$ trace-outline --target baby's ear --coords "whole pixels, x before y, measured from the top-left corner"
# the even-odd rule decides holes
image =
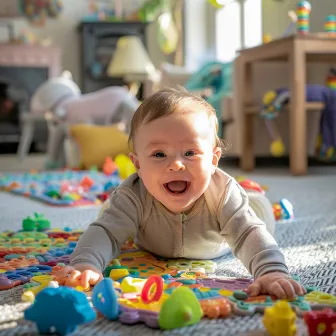
[[[140,167],[139,161],[137,156],[134,152],[130,152],[132,153],[129,153],[129,158],[130,158],[138,173],[139,173]]]
[[[221,157],[222,153],[222,151],[220,147],[215,147],[213,151],[213,156],[212,161],[213,169],[212,174],[214,174],[216,170],[217,166],[218,168],[219,161]]]

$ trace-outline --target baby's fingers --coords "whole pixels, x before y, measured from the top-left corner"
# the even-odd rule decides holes
[[[301,296],[305,294],[306,292],[305,288],[299,283],[297,281],[290,279],[292,280],[289,280],[293,287],[296,295],[297,295]]]
[[[83,272],[81,276],[81,286],[85,289],[91,288],[90,287],[90,285],[94,285],[101,279],[101,275],[97,273],[90,270],[87,270]]]
[[[282,285],[278,282],[273,282],[270,287],[269,293],[274,295],[275,296],[279,299],[286,299],[287,296],[285,291]]]

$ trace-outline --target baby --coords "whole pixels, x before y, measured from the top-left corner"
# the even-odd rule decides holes
[[[101,279],[104,268],[120,254],[120,245],[133,236],[138,247],[165,258],[211,259],[221,256],[231,249],[234,255],[238,257],[255,279],[248,289],[249,295],[272,294],[281,299],[294,297],[305,293],[305,289],[290,277],[284,258],[273,237],[268,231],[266,225],[255,213],[250,206],[247,194],[233,178],[217,167],[222,154],[222,143],[217,135],[218,123],[214,109],[200,97],[191,94],[183,90],[166,89],[156,93],[144,101],[136,111],[132,120],[129,142],[132,151],[130,157],[138,172],[129,177],[113,192],[98,219],[91,224],[81,237],[70,259],[70,266],[66,270],[72,276],[79,276],[83,287],[94,284]]]

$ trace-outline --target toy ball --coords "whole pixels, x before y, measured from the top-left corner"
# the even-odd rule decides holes
[[[209,3],[213,6],[218,9],[220,9],[224,7],[223,1],[217,0],[208,0]]]
[[[275,157],[279,157],[283,156],[285,152],[285,148],[284,143],[280,140],[276,140],[271,143],[270,150],[271,154]]]

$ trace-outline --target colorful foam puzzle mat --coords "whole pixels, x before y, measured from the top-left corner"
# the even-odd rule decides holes
[[[117,170],[113,174],[107,175],[104,173],[92,170],[90,171],[62,170],[60,171],[52,171],[40,172],[34,171],[27,173],[16,173],[0,174],[0,190],[10,192],[19,195],[38,200],[49,205],[58,206],[84,206],[100,204],[102,200],[106,199],[106,195],[119,185],[122,181]]]
[[[83,288],[80,281],[80,273],[75,277],[68,273],[60,275],[60,271],[69,263],[69,257],[83,231],[70,229],[51,229],[44,231],[22,231],[14,232],[8,231],[0,233],[0,290],[4,291],[17,286],[23,286],[22,300],[32,302],[32,308],[37,302],[39,306],[27,315],[39,325],[38,312],[46,305],[51,305],[56,295],[75,295],[81,304],[73,309],[89,309],[83,300],[82,294],[93,302],[97,316],[90,313],[91,320],[104,317],[125,324],[143,323],[150,328],[171,329],[196,323],[201,319],[227,318],[233,315],[244,316],[259,313],[267,315],[266,322],[283,323],[281,319],[287,314],[292,317],[303,316],[311,324],[321,320],[327,327],[336,317],[336,296],[322,292],[316,287],[305,287],[308,293],[293,300],[281,301],[270,295],[251,297],[245,291],[254,280],[250,278],[232,278],[215,276],[218,262],[211,260],[193,260],[181,259],[167,260],[138,249],[131,240],[125,243],[121,248],[121,255],[116,259],[112,260],[103,273],[104,278],[97,285]],[[72,288],[73,292],[66,290],[61,288]],[[58,316],[54,309],[55,320]],[[286,311],[284,303],[288,306]],[[47,289],[47,293],[41,295]]]

